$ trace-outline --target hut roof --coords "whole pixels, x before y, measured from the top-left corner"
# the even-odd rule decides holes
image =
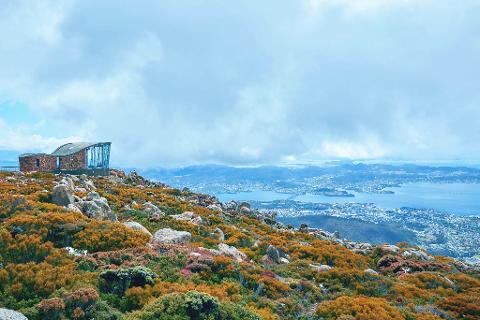
[[[97,145],[110,144],[110,142],[80,142],[76,143],[68,143],[61,146],[54,151],[51,155],[54,156],[65,156],[73,154],[89,147]]]

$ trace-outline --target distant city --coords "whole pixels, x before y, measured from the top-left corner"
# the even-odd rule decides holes
[[[480,170],[472,167],[444,166],[427,166],[408,164],[331,163],[321,166],[297,166],[233,167],[213,165],[188,167],[175,169],[151,169],[141,171],[143,175],[180,188],[188,188],[193,191],[217,195],[224,202],[232,199],[248,201],[262,211],[275,211],[280,221],[297,226],[303,223],[330,231],[339,231],[342,237],[357,241],[366,241],[374,243],[393,243],[405,241],[421,246],[433,254],[445,255],[473,262],[480,262],[480,205],[476,199],[480,199]],[[406,199],[408,203],[417,203],[416,197],[422,197],[425,201],[408,207],[394,206]]]

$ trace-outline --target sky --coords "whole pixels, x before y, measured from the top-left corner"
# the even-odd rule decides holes
[[[480,160],[480,2],[476,0],[258,0],[235,1],[214,0],[110,1],[57,0],[13,1],[0,1],[0,152],[53,151],[58,145],[73,141],[112,141],[112,163],[124,166],[177,166],[206,163],[218,163],[231,165],[297,163],[329,159],[462,160]]]

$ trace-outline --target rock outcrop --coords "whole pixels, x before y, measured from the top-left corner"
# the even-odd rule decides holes
[[[332,269],[332,267],[328,265],[311,264],[309,266],[313,269],[318,272],[326,272]]]
[[[165,229],[160,229],[155,232],[151,241],[152,244],[185,244],[189,242],[191,238],[191,233],[184,231],[179,231],[168,228],[163,228]]]
[[[64,184],[57,184],[53,189],[51,198],[53,203],[57,205],[66,207],[71,204],[74,204],[73,189],[68,186]]]
[[[148,235],[150,236],[148,237],[152,237],[152,234],[144,226],[137,222],[131,221],[127,221],[123,223],[126,227],[139,231],[140,231]]]
[[[153,217],[160,217],[165,216],[165,213],[160,210],[157,206],[150,202],[145,202],[143,205],[143,212],[148,215],[146,216]]]
[[[7,309],[0,308],[0,319],[3,320],[28,320],[22,313],[15,311]]]
[[[215,228],[211,233],[211,237],[216,240],[223,242],[225,240],[225,236],[223,231],[219,228]]]
[[[200,216],[197,215],[193,212],[183,212],[182,214],[174,215],[170,216],[173,218],[180,221],[185,221],[194,224],[198,225],[202,224],[203,220]]]
[[[106,198],[102,197],[96,192],[90,192],[85,198],[74,204],[79,208],[81,212],[89,217],[100,220],[118,221],[117,214],[113,213],[110,207]]]
[[[236,248],[234,246],[230,246],[224,243],[222,243],[218,245],[218,249],[221,253],[221,254],[232,258],[238,261],[239,262],[241,262],[247,259],[247,258],[246,254],[240,251]]]

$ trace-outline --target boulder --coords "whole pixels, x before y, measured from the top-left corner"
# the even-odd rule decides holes
[[[318,272],[326,272],[333,268],[327,265],[310,264],[309,266],[313,269]]]
[[[289,264],[290,262],[287,258],[281,257],[279,261],[280,264]]]
[[[52,193],[52,202],[60,206],[64,206],[66,207],[70,204],[74,204],[74,199],[72,190],[68,186],[63,184],[59,184],[54,187]]]
[[[93,191],[97,189],[96,188],[94,184],[91,180],[89,180],[87,175],[83,174],[79,177],[79,182],[80,186],[89,191]]]
[[[103,198],[96,192],[89,192],[86,197],[87,202],[88,201],[100,200]]]
[[[234,246],[230,246],[224,243],[222,243],[218,245],[218,250],[224,255],[232,258],[236,260],[238,261],[236,262],[241,262],[247,259],[247,258],[246,254],[240,251],[236,248]]]
[[[165,215],[158,207],[150,202],[145,202],[143,205],[143,212],[147,214],[150,217],[155,215],[160,217]]]
[[[369,268],[369,269],[364,270],[365,273],[374,275],[378,275],[378,272],[374,270]]]
[[[91,197],[89,198],[93,200],[87,200],[77,203],[77,205],[83,214],[87,215],[89,217],[99,220],[105,220],[118,221],[116,214],[112,212],[111,208],[110,208],[106,199],[101,197],[95,199]]]
[[[415,249],[411,249],[404,252],[402,253],[403,257],[408,258],[412,258],[423,261],[429,261],[433,259],[433,258],[423,251]]]
[[[233,200],[228,202],[227,202],[223,204],[223,208],[228,211],[235,211],[237,207],[237,202]]]
[[[225,239],[224,232],[219,228],[215,228],[211,234],[210,234],[213,239],[223,242]]]
[[[281,258],[279,250],[274,246],[273,245],[269,245],[266,251],[267,256],[269,257],[271,261],[278,264],[279,262],[280,264],[280,258]]]
[[[386,244],[381,247],[382,250],[389,253],[393,253],[394,254],[399,253],[400,249],[398,246],[394,245],[390,245]]]
[[[154,233],[152,240],[151,239],[152,244],[185,244],[189,242],[191,238],[191,234],[189,232],[183,231],[179,231],[168,228],[163,228],[165,229],[160,229]]]
[[[59,185],[63,185],[67,186],[70,191],[73,191],[75,188],[74,182],[70,176],[66,176],[62,178],[62,180],[57,184]]]
[[[24,315],[19,312],[7,309],[0,308],[0,319],[5,320],[29,320]]]
[[[82,212],[78,207],[73,204],[69,204],[67,207],[68,210],[74,212],[79,213],[81,214]]]
[[[363,254],[370,254],[372,251],[372,246],[370,243],[362,242],[358,242],[346,241],[344,244],[346,248],[356,253]]]
[[[182,214],[174,215],[170,216],[173,217],[175,220],[186,221],[190,223],[198,225],[202,223],[203,221],[201,217],[197,215],[193,212],[183,212]]]
[[[152,237],[152,235],[144,226],[137,222],[131,221],[126,221],[128,222],[124,222],[124,225],[129,228],[132,229],[143,232],[144,233],[148,235],[150,236],[148,237]]]
[[[214,211],[221,212],[222,212],[222,210],[221,206],[220,206],[217,204],[210,204],[212,205],[208,205],[207,208]]]
[[[238,208],[237,206],[238,211],[241,211],[243,207],[244,208],[251,210],[249,209],[251,209],[251,205],[247,202],[240,202],[242,203],[238,204]]]

